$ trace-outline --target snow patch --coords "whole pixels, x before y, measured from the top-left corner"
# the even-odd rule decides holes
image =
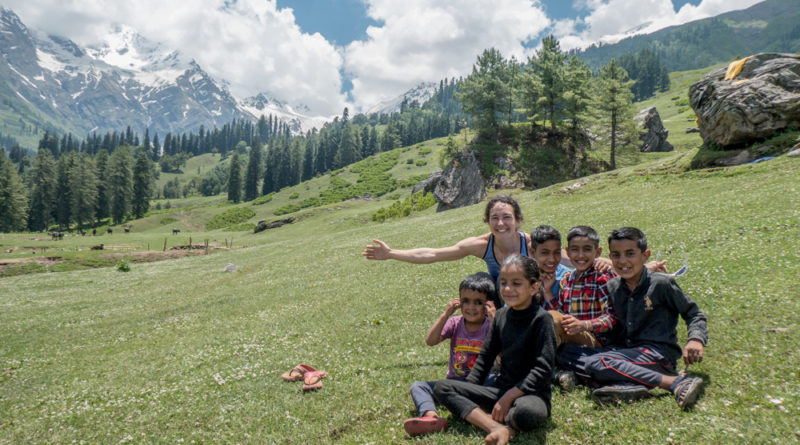
[[[58,61],[53,55],[36,48],[36,53],[38,61],[39,66],[52,72],[62,71],[66,65]]]

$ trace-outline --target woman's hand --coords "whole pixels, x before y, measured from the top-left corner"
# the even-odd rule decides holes
[[[377,260],[383,260],[390,259],[390,250],[391,250],[387,244],[377,239],[373,239],[373,242],[377,245],[367,245],[364,252],[361,254],[368,259]]]

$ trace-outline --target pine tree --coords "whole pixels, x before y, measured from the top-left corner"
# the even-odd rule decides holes
[[[563,95],[565,90],[564,79],[565,62],[567,57],[565,53],[561,51],[559,41],[552,35],[548,35],[542,41],[542,48],[536,52],[536,57],[531,59],[530,62],[540,81],[541,91],[539,95],[539,102],[543,105],[550,123],[551,129],[556,130],[556,122],[560,120],[559,112],[563,106]]]
[[[139,152],[133,169],[131,209],[135,218],[140,218],[144,216],[149,209],[149,205],[152,194],[153,186],[152,167],[151,162],[144,150]]]
[[[70,181],[69,177],[73,169],[75,158],[74,153],[67,152],[62,154],[57,163],[56,190],[56,221],[60,228],[68,229],[72,221],[71,209],[72,195],[72,190],[70,186]]]
[[[601,113],[606,122],[604,126],[607,133],[610,146],[610,170],[616,169],[616,154],[618,138],[622,135],[629,138],[623,142],[629,142],[630,137],[637,135],[635,129],[630,129],[633,122],[632,101],[633,95],[630,88],[634,82],[627,79],[627,73],[612,59],[609,63],[600,69],[597,83],[596,106]]]
[[[45,149],[40,149],[37,154],[31,174],[31,186],[30,209],[28,224],[29,230],[36,231],[41,231],[46,230],[53,221],[56,213],[56,164],[49,150]]]
[[[262,148],[259,135],[255,135],[252,140],[247,167],[244,185],[244,201],[250,201],[258,197],[258,182],[261,176],[262,164]]]
[[[70,205],[72,218],[77,224],[79,229],[83,229],[85,223],[93,221],[95,215],[97,196],[97,182],[95,174],[95,166],[91,159],[85,154],[81,154],[76,158],[69,174],[69,183],[71,199]]]
[[[21,231],[25,229],[27,216],[28,203],[24,187],[21,181],[14,165],[10,160],[5,158],[5,153],[3,149],[0,149],[0,232],[4,232]]]
[[[238,204],[241,199],[241,191],[242,187],[241,178],[241,170],[239,153],[235,151],[231,159],[228,180],[227,188],[228,200]]]
[[[349,165],[360,159],[360,150],[357,146],[356,137],[353,130],[353,126],[349,123],[345,123],[342,133],[340,145],[338,150],[334,159],[334,168],[338,168]]]
[[[105,149],[100,149],[95,157],[95,175],[97,179],[97,198],[95,208],[95,218],[98,224],[103,219],[109,217],[110,203],[110,196],[107,176],[109,156]]]
[[[132,160],[128,147],[122,146],[113,152],[109,160],[108,171],[108,181],[110,205],[110,215],[114,223],[117,224],[124,222],[130,210],[130,206],[132,191],[132,175],[131,168]]]
[[[569,123],[568,132],[569,139],[568,154],[573,164],[573,176],[576,178],[580,177],[580,159],[585,156],[585,147],[589,144],[583,130],[584,122],[588,117],[588,113],[592,100],[591,82],[592,78],[591,72],[585,62],[573,54],[568,60],[564,75],[563,112],[564,116]]]
[[[475,118],[475,125],[480,134],[493,138],[498,132],[500,125],[498,117],[507,110],[511,95],[510,85],[507,78],[508,73],[507,64],[498,50],[492,48],[486,50],[479,56],[471,74],[462,83],[456,98],[462,102],[464,111]]]

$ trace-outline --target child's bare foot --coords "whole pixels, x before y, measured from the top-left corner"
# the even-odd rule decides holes
[[[485,441],[486,445],[503,445],[507,444],[514,435],[514,430],[507,426],[501,426],[498,428],[493,430],[490,434],[486,436]]]

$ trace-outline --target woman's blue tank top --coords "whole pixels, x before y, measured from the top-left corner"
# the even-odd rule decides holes
[[[490,235],[489,241],[484,255],[482,259],[484,260],[487,265],[489,273],[496,282],[500,271],[500,265],[495,258],[493,250],[494,235]],[[518,231],[520,238],[520,254],[524,256],[528,256],[527,244],[524,232]]]

